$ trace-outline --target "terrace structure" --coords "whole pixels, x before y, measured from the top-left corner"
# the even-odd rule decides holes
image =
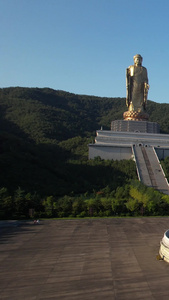
[[[115,160],[132,159],[136,162],[137,173],[139,180],[143,182],[146,186],[152,187],[166,194],[169,194],[169,185],[161,165],[159,161],[169,155],[169,135],[165,134],[160,134],[160,128],[157,122],[148,122],[149,117],[146,112],[147,96],[149,87],[148,82],[147,72],[146,68],[142,67],[142,58],[139,54],[134,57],[134,66],[129,67],[126,72],[127,94],[126,102],[128,109],[123,115],[123,120],[116,120],[111,122],[111,130],[97,130],[94,144],[89,144],[89,159],[93,159],[98,156],[102,159],[111,159]]]

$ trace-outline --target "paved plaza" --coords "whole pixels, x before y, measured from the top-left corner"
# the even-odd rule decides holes
[[[39,225],[34,225],[33,222],[1,221],[0,224],[0,299],[5,300],[51,300],[55,299],[62,300],[123,300],[144,299],[148,300],[155,299],[169,300],[169,266],[166,262],[157,260],[160,243],[164,233],[169,227],[169,218],[165,218],[118,218],[96,219],[66,220],[51,220],[41,221]]]

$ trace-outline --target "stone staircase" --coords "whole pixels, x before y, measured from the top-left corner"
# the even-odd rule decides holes
[[[152,187],[164,193],[169,195],[169,185],[162,168],[155,151],[154,147],[151,146],[145,147],[141,145],[135,146],[134,144],[133,149],[133,154],[135,158],[139,180],[143,182],[146,186]]]

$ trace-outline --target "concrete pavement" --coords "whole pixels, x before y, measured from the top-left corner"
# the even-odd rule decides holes
[[[157,260],[156,256],[159,250],[161,240],[165,231],[169,228],[169,218],[124,218],[92,219],[70,220],[57,220],[43,221],[38,225],[34,225],[33,222],[19,222],[9,223],[0,222],[0,299],[5,300],[51,300],[55,299],[64,300],[90,300],[95,299],[100,300],[104,299],[107,300],[144,299],[148,300],[155,299],[169,299],[169,266],[166,262]]]

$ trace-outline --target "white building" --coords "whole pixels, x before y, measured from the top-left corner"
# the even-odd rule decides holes
[[[98,156],[102,159],[117,160],[127,159],[131,159],[135,160],[137,169],[138,177],[145,185],[153,187],[158,190],[164,193],[169,194],[169,186],[159,160],[163,159],[167,156],[169,156],[169,135],[159,133],[160,129],[158,124],[153,122],[143,121],[134,121],[118,120],[111,123],[111,130],[97,130],[94,144],[89,144],[89,159],[93,159]]]

